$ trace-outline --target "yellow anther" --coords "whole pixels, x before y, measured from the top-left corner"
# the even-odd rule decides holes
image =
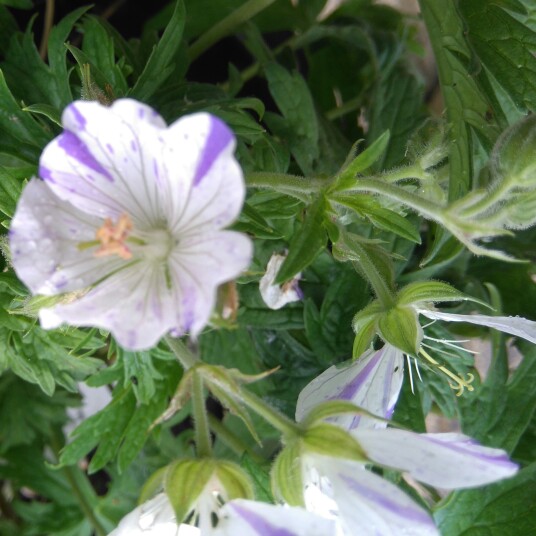
[[[434,366],[440,370],[451,379],[454,383],[449,382],[449,386],[456,391],[456,396],[461,396],[465,389],[471,392],[475,389],[471,384],[474,380],[474,375],[468,372],[465,379],[460,375],[454,373],[442,365],[441,365],[434,359],[424,350],[421,347],[420,352],[425,359]]]
[[[127,214],[122,214],[115,225],[110,218],[106,218],[102,227],[97,230],[96,234],[96,238],[102,246],[93,254],[98,257],[118,254],[117,255],[124,259],[131,259],[132,253],[126,245],[125,242],[133,226],[131,219]]]

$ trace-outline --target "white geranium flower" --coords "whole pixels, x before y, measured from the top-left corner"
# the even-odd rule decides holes
[[[361,357],[350,363],[344,363],[332,366],[306,385],[299,394],[296,410],[296,419],[299,423],[311,410],[320,403],[332,400],[344,400],[349,401],[375,415],[384,419],[390,419],[400,392],[403,380],[403,353],[393,346],[387,344],[379,350],[367,350]],[[385,427],[386,423],[363,415],[342,415],[329,418],[329,421],[348,430],[358,427]]]
[[[447,490],[476,487],[510,477],[517,472],[518,466],[510,461],[505,451],[480,445],[470,437],[460,434],[419,434],[408,431],[385,427],[384,421],[374,425],[372,418],[344,417],[329,418],[332,423],[348,431],[357,440],[366,458],[363,462],[354,461],[306,452],[301,461],[306,506],[311,511],[337,520],[345,536],[360,536],[364,535],[393,536],[408,534],[419,536],[439,536],[438,531],[429,513],[415,502],[398,487],[368,470],[368,465],[372,464],[409,473],[416,481]],[[330,368],[303,389],[298,399],[297,420],[301,420],[317,404],[331,400],[347,400],[380,417],[386,417],[391,412],[399,392],[403,359],[402,353],[389,345],[378,351],[368,351],[358,360],[350,365]]]
[[[210,523],[201,528],[183,523],[178,525],[171,505],[166,495],[162,493],[138,507],[123,518],[115,530],[108,536],[269,536],[336,536],[336,526],[334,521],[320,517],[302,508],[274,505],[248,500],[238,499],[228,502],[216,512],[217,522],[215,526]]]
[[[430,514],[415,502],[398,487],[368,470],[364,463],[306,453],[303,463],[304,479],[304,495],[308,509],[326,515],[324,503],[331,505],[328,514],[338,521],[345,536],[377,535],[382,536],[396,536],[403,534],[422,536],[440,535]],[[351,431],[371,463],[409,473],[415,479],[426,484],[448,490],[475,487],[513,476],[519,470],[503,450],[485,447],[463,434],[419,434],[399,429],[362,429],[358,427]]]
[[[61,116],[65,131],[46,146],[40,160],[39,179],[32,179],[23,192],[11,225],[10,242],[14,269],[33,294],[52,295],[70,293],[70,299],[39,312],[42,327],[53,328],[63,323],[82,326],[96,326],[110,331],[122,346],[137,350],[152,347],[167,332],[198,334],[207,323],[212,310],[218,285],[239,275],[249,265],[253,245],[244,234],[221,230],[236,219],[243,204],[245,189],[242,171],[234,156],[235,139],[229,128],[219,119],[204,112],[184,117],[168,126],[152,108],[131,99],[120,99],[108,108],[96,102],[77,101],[67,107]]]
[[[285,255],[273,254],[268,263],[265,273],[261,279],[259,285],[260,292],[263,300],[268,307],[275,310],[282,308],[289,303],[301,300],[303,296],[302,292],[298,285],[301,274],[297,274],[295,277],[281,285],[274,284],[277,275],[286,257]]]

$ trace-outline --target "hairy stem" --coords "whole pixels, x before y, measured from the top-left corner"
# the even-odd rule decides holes
[[[244,403],[285,436],[294,437],[301,434],[301,428],[299,425],[271,406],[259,397],[247,389],[243,388],[240,392],[240,395]]]
[[[200,374],[194,372],[192,387],[192,403],[195,434],[196,450],[198,457],[210,457],[212,449],[207,412],[205,404],[205,398],[203,386],[203,380]]]
[[[171,335],[166,335],[165,340],[168,345],[185,371],[191,368],[198,362],[198,358],[191,352],[181,340],[170,336]]]

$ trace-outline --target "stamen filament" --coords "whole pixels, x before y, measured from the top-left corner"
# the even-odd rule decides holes
[[[457,343],[470,342],[470,340],[453,340],[439,339],[425,335],[424,338],[436,342],[446,344],[444,345],[475,355],[476,355],[480,352],[470,350],[460,345],[455,344],[453,343]]]
[[[467,374],[467,379],[457,375],[438,362],[433,358],[421,347],[420,350],[421,355],[430,363],[440,370],[451,379],[456,383],[449,382],[450,387],[456,391],[456,396],[461,396],[464,390],[473,391],[474,387],[470,384],[474,381],[474,375],[470,373]]]
[[[412,371],[410,358],[409,355],[406,354],[406,358],[408,366],[408,370],[410,381],[410,385],[412,393],[413,395],[414,393],[414,387]]]

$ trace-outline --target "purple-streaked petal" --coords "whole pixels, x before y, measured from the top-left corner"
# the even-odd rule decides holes
[[[219,514],[219,522],[214,536],[335,536],[336,528],[333,521],[317,516],[301,508],[275,505],[239,499],[227,503],[221,510]]]
[[[236,276],[249,265],[252,253],[252,242],[244,235],[230,231],[222,231],[208,236],[201,236],[197,241],[186,239],[180,243],[171,254],[168,261],[140,260],[109,277],[76,301],[40,311],[41,324],[46,329],[55,328],[63,323],[82,326],[95,326],[111,331],[120,345],[130,350],[143,350],[155,345],[163,335],[171,331],[181,334],[187,332],[197,334],[207,323],[215,302],[217,285]]]
[[[81,243],[95,240],[95,232],[102,224],[102,220],[82,212],[53,194],[46,184],[37,179],[32,179],[25,188],[18,203],[17,210],[10,226],[10,247],[13,264],[18,276],[34,294],[50,295],[82,289],[124,265],[125,261],[117,257],[106,257],[98,258],[93,255],[94,249],[79,249]]]
[[[173,232],[184,236],[196,235],[206,230],[223,228],[233,222],[240,213],[245,194],[245,186],[242,171],[233,154],[236,144],[233,134],[223,122],[214,116],[204,113],[199,113],[183,117],[174,123],[165,131],[166,151],[162,159],[162,166],[168,170],[169,177],[166,198],[168,203],[169,225]],[[181,146],[180,154],[174,153],[174,146]]]
[[[175,299],[180,305],[180,318],[178,326],[182,332],[187,331],[196,336],[207,323],[214,306],[216,298],[216,290],[219,285],[236,277],[248,267],[252,257],[253,247],[250,239],[242,234],[231,231],[221,231],[202,236],[187,238],[180,241],[177,247],[170,256],[170,275]]]
[[[452,322],[465,322],[488,327],[513,335],[523,338],[533,343],[536,343],[536,322],[520,317],[487,316],[485,315],[467,315],[447,313],[425,309],[419,309],[418,312],[428,318]]]
[[[354,437],[358,440],[370,459],[380,464],[408,472],[413,478],[427,484],[444,489],[466,488],[479,486],[512,476],[518,471],[518,465],[510,461],[505,451],[499,449],[484,447],[465,435],[452,433],[436,434],[420,434],[398,429],[374,430],[358,430],[353,431]]]
[[[46,146],[41,156],[39,173],[56,195],[87,213],[115,219],[123,213],[129,214],[136,226],[147,227],[162,220],[162,212],[159,200],[160,192],[154,164],[164,152],[164,141],[165,123],[151,108],[131,99],[120,99],[108,108],[96,102],[77,101],[69,105],[63,112],[62,119],[65,131]]]
[[[296,413],[296,420],[300,421],[318,404],[331,400],[347,400],[368,411],[382,418],[390,418],[400,391],[403,379],[403,353],[389,344],[377,351],[369,350],[354,362],[350,364],[332,366],[311,382],[302,390],[298,398]],[[348,430],[355,428],[384,427],[386,424],[371,418],[357,415],[353,416],[344,415],[330,418],[330,421]]]
[[[142,504],[124,517],[122,519],[116,529],[109,534],[109,536],[183,536],[183,532],[179,530],[171,504],[165,495],[162,493],[156,496],[152,499]]]
[[[298,285],[301,274],[297,274],[292,280],[287,282],[282,285],[278,285],[274,284],[275,279],[286,257],[285,255],[273,254],[270,259],[266,268],[266,272],[261,279],[259,284],[259,288],[261,296],[266,305],[271,309],[277,310],[289,303],[301,300],[303,295]]]
[[[120,345],[129,350],[144,350],[156,345],[161,337],[169,331],[181,327],[177,325],[180,305],[173,300],[173,295],[167,287],[166,271],[163,265],[146,262],[138,262],[112,275],[97,285],[86,294],[71,303],[58,305],[52,308],[42,308],[39,313],[41,324],[45,329],[55,328],[64,323],[80,326],[97,327],[108,330],[112,333]]]
[[[405,534],[416,536],[438,536],[439,533],[430,515],[395,485],[365,469],[362,465],[344,460],[322,457],[314,457],[314,463],[320,473],[328,479],[331,485],[330,492],[338,507],[339,518],[344,530],[345,536],[377,535],[386,536],[398,536]]]

